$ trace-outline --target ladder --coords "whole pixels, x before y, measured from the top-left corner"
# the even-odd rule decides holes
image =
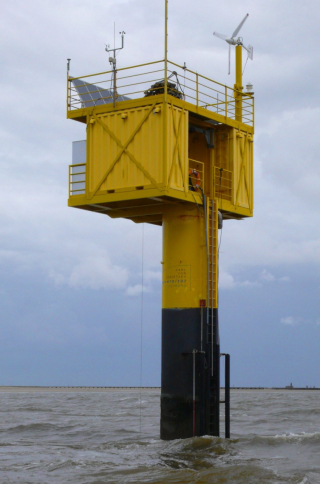
[[[213,200],[207,199],[208,206],[207,207],[207,215],[208,219],[207,223],[208,231],[208,238],[209,260],[209,308],[218,308],[218,199]]]
[[[209,312],[208,331],[208,341],[210,349],[210,365],[209,382],[210,388],[209,411],[209,425],[210,435],[219,436],[219,421],[220,379],[220,357],[219,350],[216,344],[217,322],[216,318],[217,314],[216,308],[218,308],[218,199],[212,200],[207,199],[207,214],[208,240],[209,278]]]

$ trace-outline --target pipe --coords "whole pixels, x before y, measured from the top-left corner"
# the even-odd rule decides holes
[[[209,252],[208,243],[207,222],[207,215],[206,198],[204,194],[204,192],[202,188],[199,189],[201,190],[203,197],[204,214],[205,222],[205,228],[206,244],[207,264],[207,305],[206,318],[207,326],[209,323]]]
[[[165,73],[164,80],[164,101],[167,102],[167,69],[168,61],[167,57],[168,53],[168,0],[165,0],[165,57],[164,61],[165,67],[164,65],[165,69],[164,75]]]
[[[195,357],[196,351],[194,348],[193,353],[193,437],[195,437],[195,423],[196,425],[195,419],[196,415],[195,406]]]
[[[213,292],[214,290],[213,285],[214,263],[214,259],[213,261],[214,255],[213,247],[214,243],[214,229],[215,231],[214,222],[214,211],[213,200],[212,202],[212,209],[211,214],[212,218],[211,221],[211,252],[212,262],[211,279],[212,283],[211,294],[211,350],[212,354],[211,371],[211,375],[212,377],[214,372],[213,367],[213,350],[214,345],[213,324]]]
[[[203,306],[201,306],[201,353],[203,350]]]
[[[230,438],[230,354],[225,354],[225,439]]]

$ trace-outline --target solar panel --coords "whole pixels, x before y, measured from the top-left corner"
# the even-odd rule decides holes
[[[74,79],[70,78],[80,98],[83,107],[91,107],[114,102],[113,101],[113,93],[111,90],[105,89],[99,86],[82,81],[78,79]],[[117,94],[116,101],[120,101],[129,100],[129,97]]]

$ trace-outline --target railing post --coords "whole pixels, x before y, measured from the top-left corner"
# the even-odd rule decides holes
[[[198,72],[196,75],[196,104],[198,109],[199,103],[199,96],[198,81]]]
[[[225,118],[227,118],[227,87],[225,84]]]
[[[68,111],[71,110],[71,89],[69,76],[70,62],[71,59],[68,59],[67,68],[67,107],[66,105],[67,111],[67,117],[68,115]]]
[[[115,109],[116,97],[116,75],[117,71],[115,69],[114,72],[114,84],[113,88],[114,86],[113,93],[113,106]]]
[[[67,116],[68,116],[69,106],[69,77],[67,74],[67,104],[66,108],[67,112]]]
[[[254,98],[252,95],[252,125],[254,128]]]

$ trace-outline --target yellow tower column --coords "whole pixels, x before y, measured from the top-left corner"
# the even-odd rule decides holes
[[[207,263],[205,230],[204,213],[195,205],[186,206],[182,205],[175,205],[170,211],[165,213],[163,217],[163,291],[162,296],[163,304],[163,308],[199,308],[199,300],[206,300],[207,296],[207,282],[206,277],[207,271],[206,267]]]
[[[235,49],[236,61],[236,73],[235,80],[236,82],[234,86],[235,92],[235,117],[236,121],[242,122],[242,93],[243,89],[242,82],[242,45],[237,45]]]
[[[161,419],[161,439],[187,438],[196,435],[219,435],[219,354],[217,307],[207,307],[211,294],[207,289],[208,274],[212,281],[213,265],[217,266],[217,258],[207,260],[207,249],[206,232],[210,243],[209,228],[217,233],[218,227],[210,225],[210,215],[205,213],[204,208],[196,205],[179,205],[174,206],[163,214],[163,277],[162,344]],[[205,215],[209,221],[206,225]]]

